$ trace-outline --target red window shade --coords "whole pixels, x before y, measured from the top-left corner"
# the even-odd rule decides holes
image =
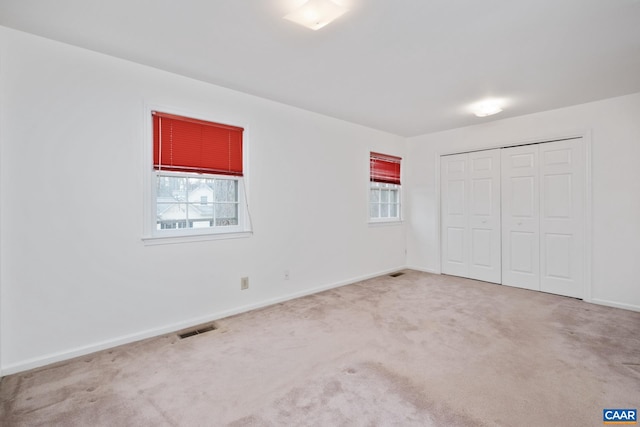
[[[402,158],[383,154],[371,152],[370,155],[370,181],[375,182],[395,184],[401,185],[400,176],[401,159]]]
[[[152,112],[153,117],[154,153],[153,165],[155,170],[187,172],[209,174],[219,174],[239,176],[243,175],[242,149],[243,141],[243,128],[226,125],[158,112]]]

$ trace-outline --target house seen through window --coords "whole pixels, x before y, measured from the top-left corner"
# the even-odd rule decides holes
[[[233,179],[218,179],[191,177],[164,176],[160,175],[157,180],[157,229],[198,228],[233,226],[238,226],[238,181]]]

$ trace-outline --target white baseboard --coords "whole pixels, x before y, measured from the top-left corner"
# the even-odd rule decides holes
[[[349,279],[262,301],[194,318],[160,327],[134,333],[71,349],[49,354],[44,356],[29,359],[0,367],[0,372],[5,376],[63,361],[122,345],[182,330],[194,326],[209,322],[294,299],[384,275],[404,269],[403,266]]]
[[[441,272],[434,269],[432,269],[416,266],[408,265],[404,268],[417,271],[429,273],[434,274],[441,274]]]
[[[640,306],[636,305],[621,303],[616,302],[612,301],[597,299],[593,298],[588,301],[595,304],[607,306],[611,307],[624,309],[632,311],[640,312]]]

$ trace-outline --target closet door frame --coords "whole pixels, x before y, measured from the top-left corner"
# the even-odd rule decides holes
[[[453,150],[440,150],[435,153],[434,163],[435,165],[434,176],[436,199],[435,213],[436,219],[436,240],[435,244],[436,252],[436,267],[427,271],[436,274],[442,274],[442,237],[441,232],[442,228],[441,207],[441,157],[446,155],[459,154],[475,151],[495,149],[542,143],[552,142],[570,139],[582,139],[582,149],[584,165],[584,183],[583,187],[584,213],[583,223],[584,243],[582,256],[583,260],[583,301],[593,302],[592,289],[592,271],[591,267],[592,255],[592,141],[591,131],[583,131],[532,139],[516,141],[509,143],[502,143],[481,145]]]

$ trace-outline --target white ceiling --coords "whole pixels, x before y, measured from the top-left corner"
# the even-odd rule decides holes
[[[151,66],[403,136],[416,135],[557,108],[640,91],[640,0],[339,0],[353,9],[335,22],[315,32],[281,18],[305,0],[0,0],[0,25],[21,30]],[[487,96],[503,98],[507,104],[504,113],[482,119],[469,114],[468,105]]]

